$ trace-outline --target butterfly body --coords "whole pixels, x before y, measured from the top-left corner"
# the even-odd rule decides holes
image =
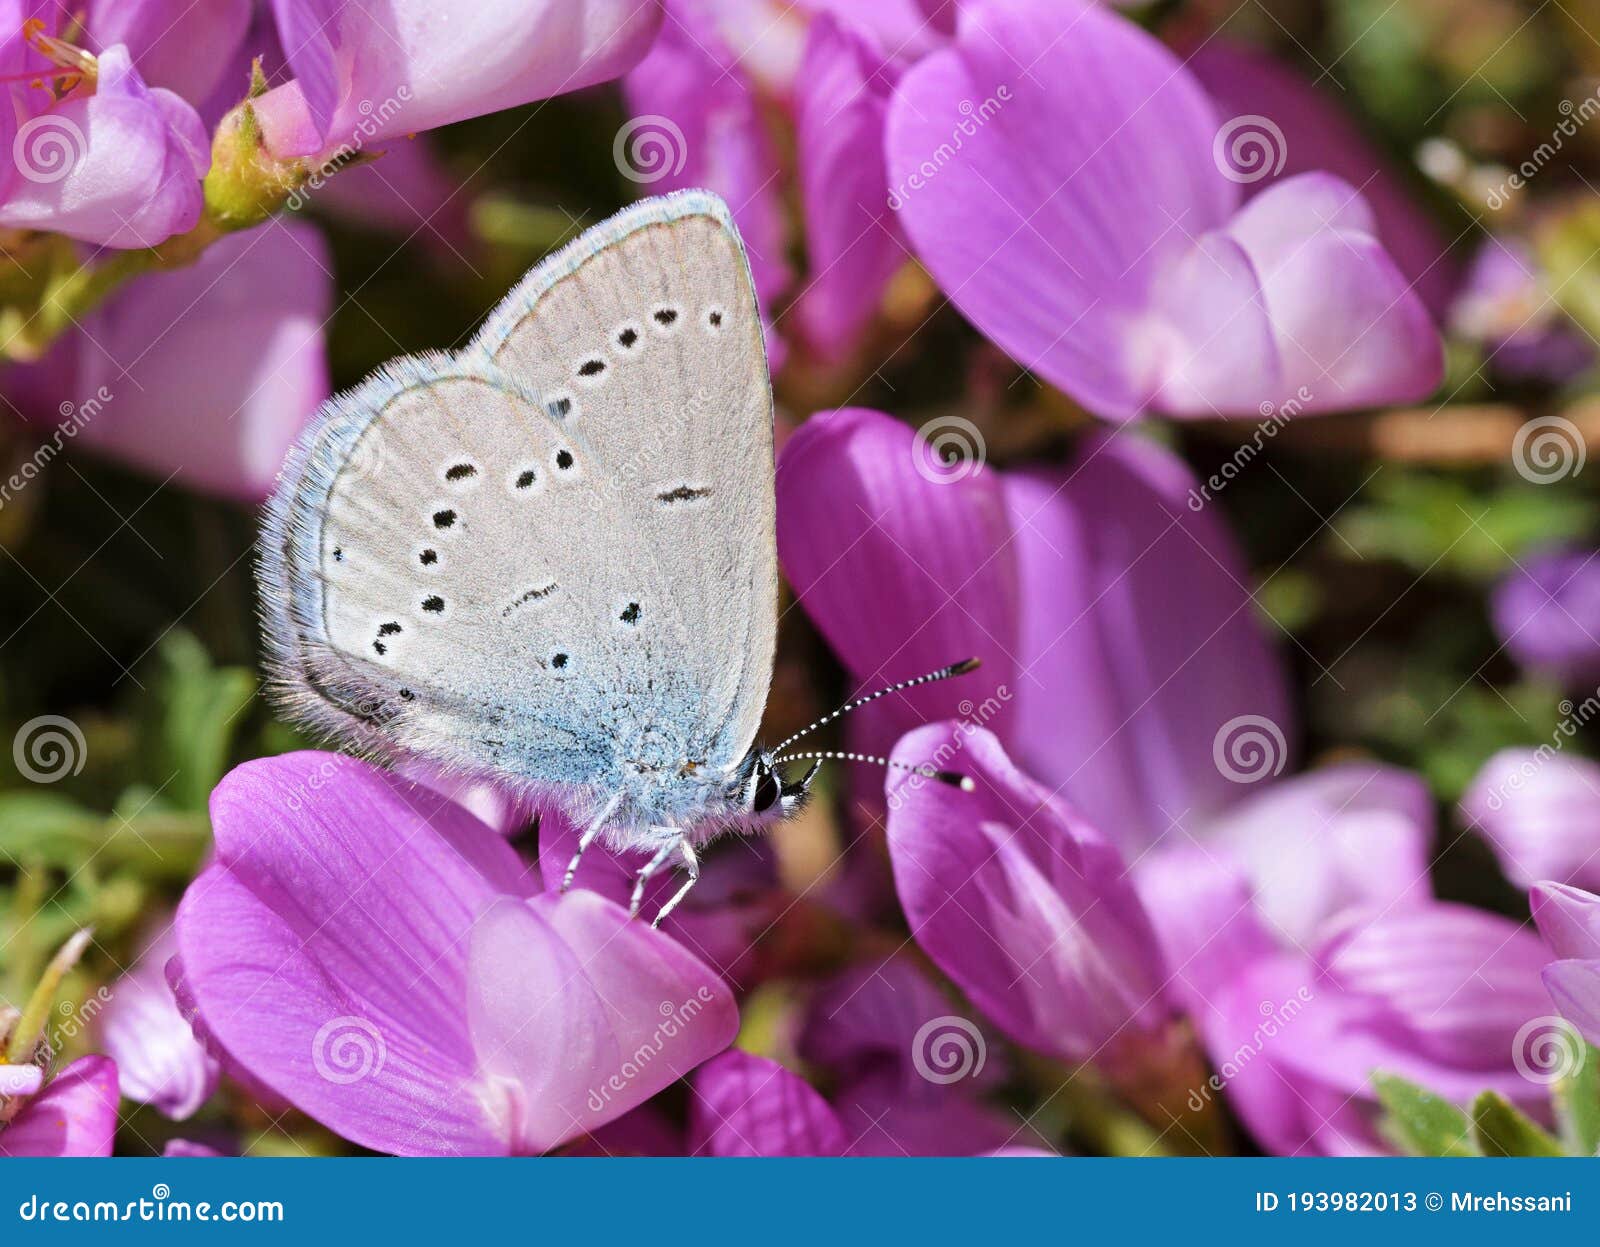
[[[287,463],[262,536],[261,577],[271,680],[289,715],[343,744],[384,758],[411,758],[565,805],[616,849],[693,848],[728,827],[750,826],[794,807],[755,740],[770,681],[778,613],[771,399],[763,337],[746,259],[725,204],[703,191],[644,201],[590,231],[529,273],[462,352],[404,357],[324,407]]]

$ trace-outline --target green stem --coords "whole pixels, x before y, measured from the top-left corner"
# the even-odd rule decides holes
[[[44,1033],[51,1005],[63,979],[77,962],[92,936],[92,930],[84,929],[74,934],[52,959],[23,1009],[11,1033],[4,1055],[7,1063],[20,1064],[27,1062]]]

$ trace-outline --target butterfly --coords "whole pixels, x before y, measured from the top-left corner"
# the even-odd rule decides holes
[[[763,332],[746,255],[725,203],[709,192],[689,191],[641,201],[580,236],[529,272],[462,351],[402,357],[324,405],[288,458],[266,513],[259,560],[269,682],[287,716],[341,744],[389,761],[409,757],[559,803],[585,825],[565,883],[592,842],[649,854],[633,893],[636,912],[647,880],[666,867],[682,866],[688,877],[655,918],[664,919],[699,878],[698,850],[719,832],[793,814],[805,801],[821,760],[835,753],[787,754],[755,742],[773,670],[778,610],[772,399]],[[970,661],[859,698],[815,724],[897,689],[971,670]],[[788,780],[780,764],[809,759],[810,770]]]

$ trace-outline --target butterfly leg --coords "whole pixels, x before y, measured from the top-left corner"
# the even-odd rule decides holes
[[[665,864],[676,848],[676,842],[669,842],[662,847],[638,873],[630,901],[630,918],[638,915],[647,883]]]
[[[653,927],[659,927],[663,920],[668,917],[699,879],[699,864],[694,849],[686,836],[670,846],[677,851],[688,874],[688,878],[674,895],[662,906],[652,924]]]
[[[598,836],[605,822],[615,810],[621,798],[617,793],[606,803],[581,835],[576,850],[567,867],[561,887],[562,894],[568,891],[572,884],[582,856]]]

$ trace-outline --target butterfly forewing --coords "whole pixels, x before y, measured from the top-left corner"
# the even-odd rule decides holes
[[[481,337],[481,348],[505,371],[544,395],[551,414],[586,439],[610,468],[600,488],[622,543],[647,546],[666,570],[667,602],[639,602],[642,627],[652,610],[674,612],[685,622],[689,645],[674,661],[698,691],[696,738],[712,763],[735,761],[751,745],[766,698],[775,638],[777,584],[772,473],[772,405],[760,322],[746,258],[719,200],[689,196],[670,220],[640,214],[565,277],[512,297]]]

